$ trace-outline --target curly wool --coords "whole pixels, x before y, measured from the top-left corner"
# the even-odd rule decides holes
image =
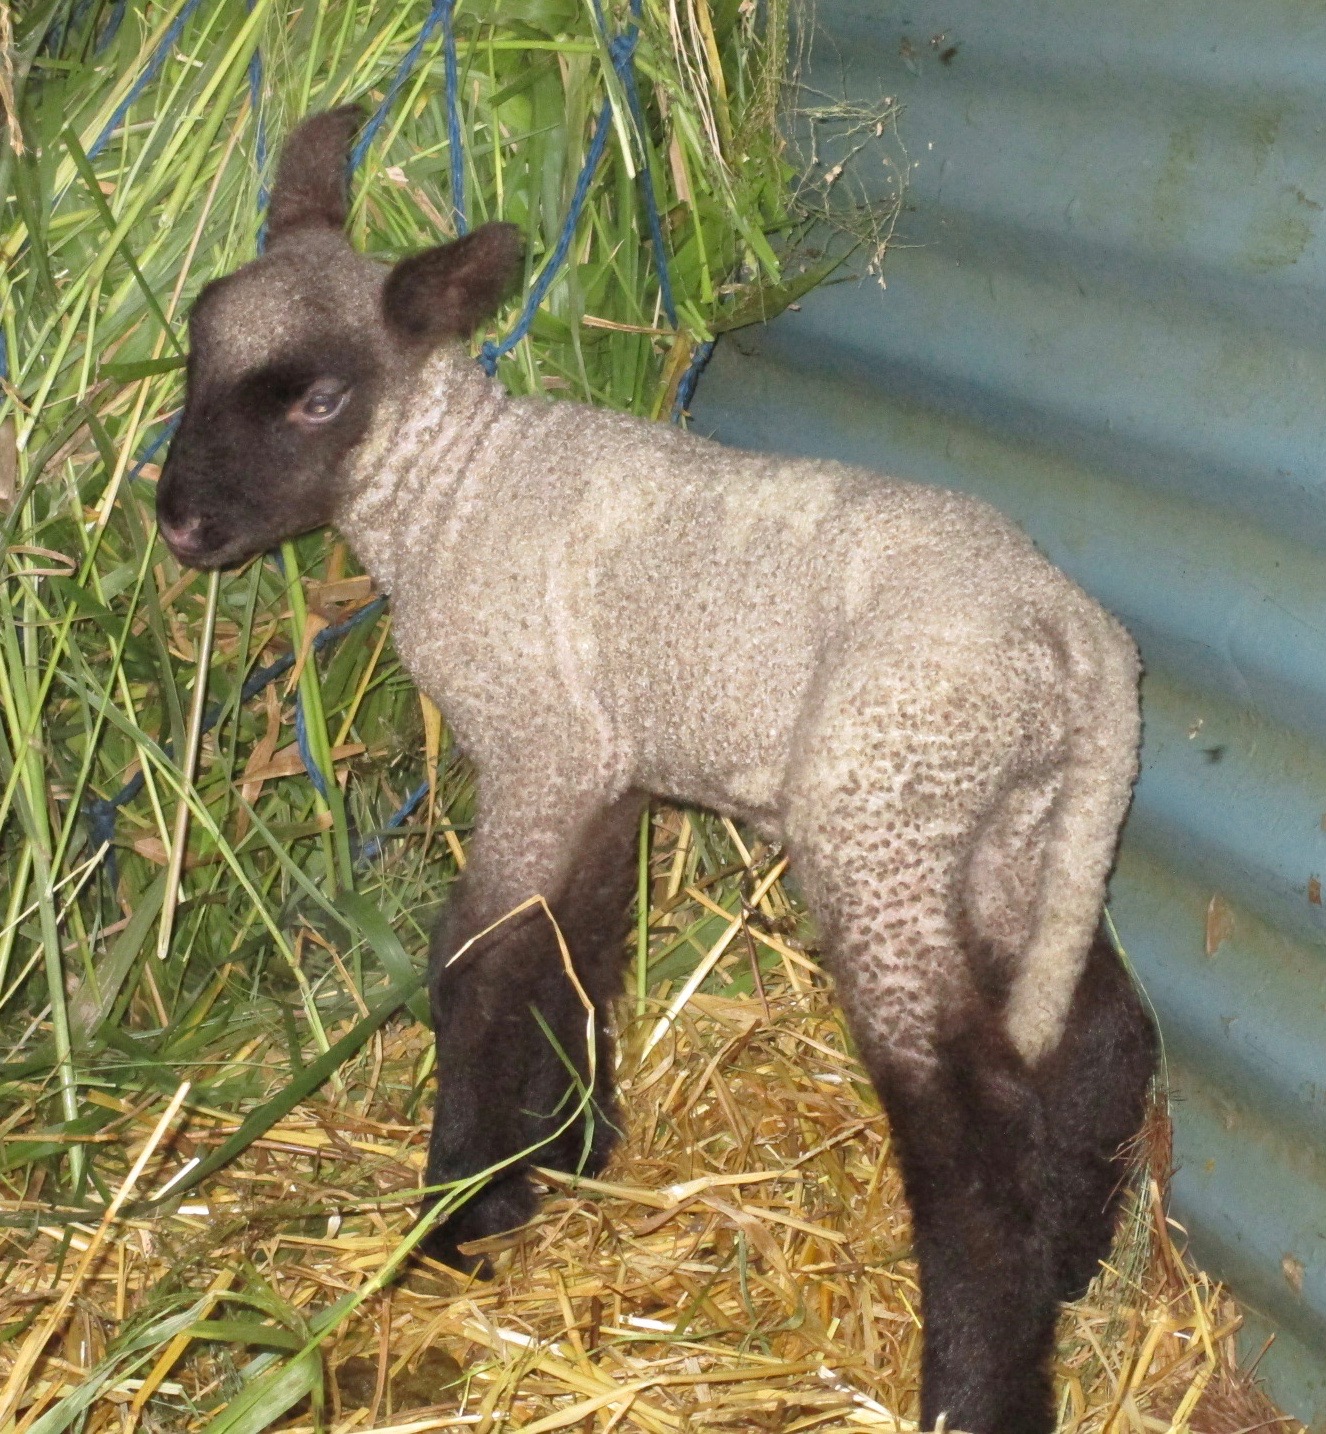
[[[746,819],[793,852],[813,906],[834,923],[835,975],[879,1042],[925,1059],[928,1036],[966,974],[952,967],[960,919],[1012,966],[1007,1032],[1030,1063],[1057,1044],[1089,945],[1136,770],[1138,657],[1129,636],[992,507],[971,498],[838,465],[741,452],[643,420],[566,403],[512,398],[448,343],[399,392],[383,395],[334,519],[393,602],[398,647],[410,671],[445,713],[482,776],[482,822],[507,853],[495,905],[562,889],[564,847],[551,837],[635,787]]]

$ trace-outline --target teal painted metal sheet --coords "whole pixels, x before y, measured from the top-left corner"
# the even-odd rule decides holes
[[[909,164],[908,203],[883,278],[826,286],[767,329],[741,331],[720,345],[694,403],[697,426],[735,444],[835,456],[981,494],[1018,519],[1043,548],[1130,625],[1146,657],[1144,766],[1112,893],[1116,921],[1161,1019],[1176,1097],[1175,1217],[1190,1231],[1195,1254],[1253,1307],[1254,1348],[1277,1332],[1261,1368],[1285,1407],[1326,1428],[1326,623],[1326,9],[1285,0],[1120,0],[1106,7],[1079,0],[819,0],[805,80],[812,91],[869,109],[892,97]],[[850,172],[865,190],[889,188],[888,133],[858,149]],[[862,141],[822,127],[815,150],[823,173]]]

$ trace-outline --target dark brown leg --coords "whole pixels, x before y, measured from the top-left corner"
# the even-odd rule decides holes
[[[1075,997],[1069,1023],[1060,1046],[1037,1069],[1035,1079],[1047,1109],[1053,1112],[1047,1136],[1055,1153],[1048,1166],[1059,1178],[1046,1198],[1059,1213],[1059,1296],[1069,1300],[1080,1297],[1108,1253],[1131,1171],[1126,1145],[1136,1136],[1144,1120],[1148,1089],[1157,1065],[1158,1043],[1154,1026],[1131,979],[1103,929],[1097,935]]]
[[[936,1066],[924,1072],[886,1058],[867,1061],[893,1127],[912,1216],[921,1283],[924,1326],[921,1426],[930,1429],[944,1413],[949,1427],[973,1434],[1047,1434],[1052,1427],[1049,1368],[1058,1304],[1052,1231],[1042,1221],[1038,1187],[1044,1176],[1044,1113],[1042,1102],[1018,1057],[991,1022],[971,1021],[942,1044]]]
[[[586,1009],[566,972],[553,927],[540,907],[509,920],[451,965],[444,964],[463,943],[492,919],[477,912],[492,906],[468,889],[459,890],[433,938],[431,992],[438,1057],[439,1090],[426,1172],[427,1185],[450,1184],[536,1147],[487,1184],[428,1237],[426,1250],[449,1263],[465,1265],[455,1246],[522,1224],[535,1211],[526,1169],[533,1163],[592,1173],[604,1165],[616,1135],[612,1045],[605,1015],[621,986],[627,910],[634,883],[631,851],[644,799],[632,794],[579,826],[562,888],[550,901],[578,977],[595,1010],[592,1103],[558,1135],[581,1101],[591,1072]]]
[[[976,1434],[1044,1434],[1053,1427],[1049,1366],[1060,1301],[1080,1295],[1109,1249],[1129,1168],[1120,1150],[1141,1127],[1156,1056],[1155,1030],[1127,973],[1102,932],[1093,945],[1060,1047],[1030,1072],[1003,1033],[1002,1001],[978,999],[937,1045],[937,1061],[927,1069],[866,1047],[867,1062],[894,1129],[914,1224],[925,1324],[921,1423],[927,1429],[945,1412],[949,1426]]]

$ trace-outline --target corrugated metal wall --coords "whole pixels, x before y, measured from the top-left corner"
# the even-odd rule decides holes
[[[829,454],[983,494],[1020,521],[1048,552],[1129,624],[1147,660],[1145,765],[1113,890],[1116,921],[1162,1019],[1174,1088],[1179,1160],[1173,1204],[1200,1258],[1280,1332],[1262,1367],[1283,1403],[1326,1427],[1326,636],[1326,8],[1303,0],[916,0],[820,0],[806,81],[816,91],[873,106],[892,95],[904,106],[897,130],[915,167],[886,282],[828,286],[766,330],[746,329],[720,345],[695,402],[697,426],[735,444]],[[885,134],[856,156],[856,176],[883,189]]]

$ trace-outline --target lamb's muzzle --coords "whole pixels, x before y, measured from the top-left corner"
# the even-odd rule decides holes
[[[393,602],[397,647],[476,765],[481,803],[465,876],[433,941],[432,997],[441,1084],[426,1174],[434,1185],[484,1170],[556,1131],[568,1082],[561,1056],[529,1011],[536,1005],[562,1051],[587,1072],[586,1029],[547,922],[536,914],[504,924],[453,966],[449,955],[533,893],[547,898],[600,1013],[618,991],[633,837],[648,794],[703,805],[747,821],[791,853],[860,1050],[893,1124],[915,1221],[926,1321],[921,1419],[984,1434],[1051,1428],[1048,1365],[1057,1301],[1081,1289],[1107,1247],[1118,1197],[1117,1147],[1137,1130],[1154,1057],[1153,1032],[1116,954],[1097,933],[1107,877],[1137,768],[1137,653],[1123,629],[983,502],[838,465],[738,452],[646,422],[573,404],[513,399],[474,366],[460,340],[494,311],[523,270],[517,232],[496,224],[383,271],[344,241],[344,155],[355,117],[340,110],[308,120],[289,141],[275,187],[267,255],[204,291],[193,313],[186,408],[158,490],[163,532],[185,561],[228,564],[333,520]],[[432,1248],[454,1260],[458,1243],[520,1223],[534,1206],[525,1170],[514,1168],[444,1222]],[[539,1152],[542,1163],[598,1168],[609,1152],[613,1103],[607,1026],[599,1015],[592,1137],[579,1124]]]

